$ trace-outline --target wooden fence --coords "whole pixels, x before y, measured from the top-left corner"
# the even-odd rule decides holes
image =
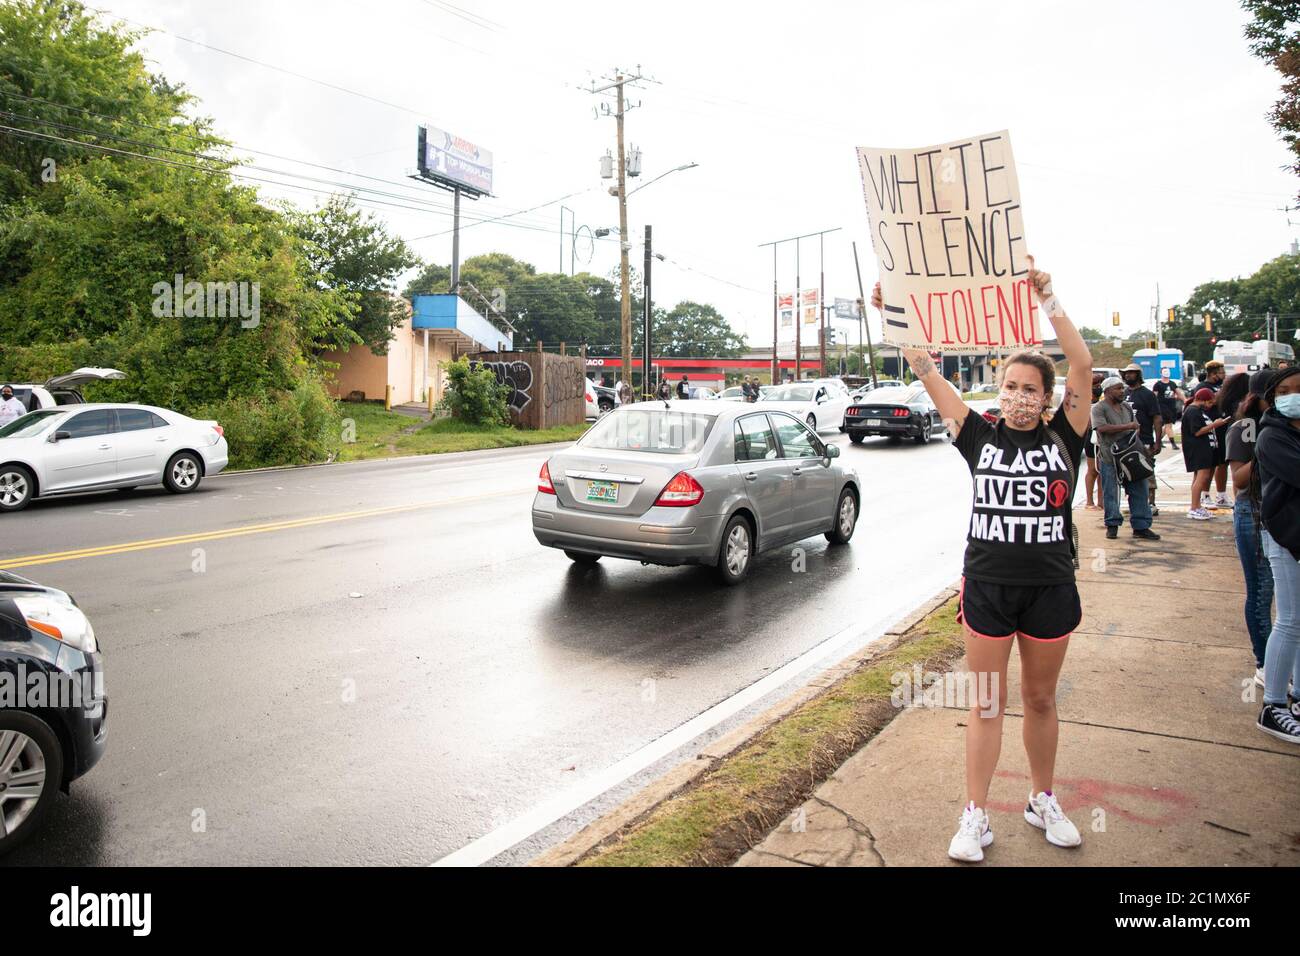
[[[527,429],[544,429],[561,425],[580,424],[585,420],[586,412],[584,379],[586,371],[583,355],[554,354],[531,352],[485,352],[470,356],[471,364],[487,366],[511,390],[507,400],[513,425]]]

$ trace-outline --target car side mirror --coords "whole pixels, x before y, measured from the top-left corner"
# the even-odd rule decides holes
[[[824,456],[828,463],[830,459],[838,458],[841,453],[840,447],[836,445],[826,445]]]
[[[54,433],[49,440],[52,444],[53,443],[63,440],[72,438],[71,432],[64,430],[59,430]]]

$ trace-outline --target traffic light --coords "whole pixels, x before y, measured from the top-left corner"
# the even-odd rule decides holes
[[[1167,320],[1169,324],[1174,324],[1176,320],[1175,308],[1171,307],[1168,310],[1167,316],[1168,316]]]
[[[1204,326],[1206,331],[1212,331],[1212,321],[1210,313],[1204,313],[1203,316],[1204,322]]]
[[[1209,340],[1209,344],[1213,345],[1217,343],[1217,336],[1211,336]]]
[[[1149,349],[1155,349],[1157,345],[1157,340],[1153,339],[1147,339],[1146,342],[1146,347]]]
[[[1118,327],[1120,324],[1120,312],[1114,312],[1112,316],[1112,325]]]

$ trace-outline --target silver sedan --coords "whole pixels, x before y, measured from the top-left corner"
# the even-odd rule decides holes
[[[822,533],[834,544],[846,544],[853,534],[862,497],[857,472],[838,461],[840,447],[825,444],[802,421],[787,412],[728,402],[687,400],[623,405],[600,420],[575,445],[551,457],[541,469],[531,515],[535,538],[545,546],[561,549],[576,563],[594,563],[606,555],[662,565],[712,565],[726,585],[744,580],[754,554]]]

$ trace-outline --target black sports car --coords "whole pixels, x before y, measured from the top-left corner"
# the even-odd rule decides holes
[[[944,426],[941,416],[923,386],[915,385],[876,389],[864,396],[862,402],[849,406],[844,415],[844,430],[855,445],[868,436],[885,436],[894,439],[909,437],[919,444],[927,443],[936,429],[942,430]]]
[[[93,628],[70,595],[0,570],[0,857],[11,850],[34,831],[58,794],[97,763],[105,749],[107,701],[103,691],[103,666]]]

